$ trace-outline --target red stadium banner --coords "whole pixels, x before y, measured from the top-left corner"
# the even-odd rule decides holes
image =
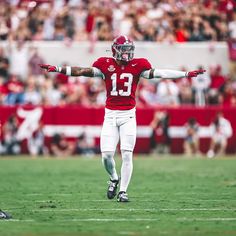
[[[77,138],[83,131],[89,136],[96,139],[98,144],[104,115],[104,108],[88,108],[77,106],[53,107],[6,107],[4,106],[0,108],[0,125],[1,129],[6,121],[12,114],[16,114],[19,121],[19,125],[17,133],[17,139],[23,141],[30,137],[37,128],[40,122],[43,122],[45,135],[49,140],[55,133],[64,133],[69,138]],[[166,111],[169,115],[170,119],[169,126],[169,133],[171,140],[171,153],[183,153],[183,139],[185,135],[185,130],[184,126],[189,118],[194,117],[200,126],[199,134],[200,138],[200,148],[202,152],[206,152],[209,147],[211,134],[210,129],[210,125],[218,111],[222,111],[225,118],[229,120],[233,129],[233,133],[228,142],[227,153],[235,153],[236,149],[236,108],[224,107],[207,107],[203,108],[189,107],[179,107],[173,108],[160,107],[156,108],[142,108],[137,109],[137,123],[138,127],[137,134],[137,140],[135,150],[136,153],[148,153],[150,150],[150,138],[152,131],[150,124],[156,111]]]

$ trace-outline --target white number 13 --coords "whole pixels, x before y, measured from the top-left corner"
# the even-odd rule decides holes
[[[119,96],[117,95],[124,96],[130,96],[131,92],[131,87],[133,79],[133,75],[129,73],[123,73],[120,75],[120,79],[128,78],[128,81],[126,82],[124,82],[124,86],[127,87],[127,91],[122,90],[122,89],[117,91],[117,73],[113,73],[111,77],[112,83],[112,88],[111,95],[114,96]]]

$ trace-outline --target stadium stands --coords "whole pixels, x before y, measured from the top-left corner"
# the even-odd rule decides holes
[[[223,41],[227,39],[228,35],[228,25],[234,35],[235,33],[235,27],[232,23],[234,10],[236,3],[232,0],[225,0],[217,1],[209,0],[199,1],[195,0],[161,1],[155,0],[147,1],[131,0],[133,1],[119,0],[110,1],[108,0],[92,1],[80,0],[37,0],[33,1],[25,0],[17,0],[15,1],[1,1],[1,25],[0,38],[4,40],[11,38],[15,40],[64,40],[67,38],[74,40],[89,40],[93,38],[96,40],[107,41],[111,40],[118,34],[125,34],[130,36],[136,41],[175,41],[179,42],[194,41]]]
[[[79,78],[72,78],[64,75],[54,74],[52,79],[37,66],[41,63],[47,62],[47,58],[39,54],[37,46],[25,51],[27,42],[49,41],[53,42],[60,41],[69,47],[75,42],[89,41],[91,46],[91,53],[96,47],[96,41],[111,41],[117,34],[127,34],[137,42],[156,42],[166,44],[183,44],[187,42],[209,42],[209,45],[214,45],[214,42],[232,42],[236,34],[236,3],[232,0],[213,1],[209,0],[201,1],[190,0],[168,1],[141,1],[135,0],[131,1],[121,0],[110,1],[60,0],[56,1],[42,0],[29,1],[25,0],[17,1],[0,1],[0,106],[29,105],[55,106],[76,105],[87,107],[98,107],[104,104],[105,98],[105,90],[103,82],[99,80]],[[183,105],[191,105],[236,107],[236,82],[233,71],[224,74],[221,64],[211,64],[208,73],[208,77],[200,78],[196,81],[188,80],[184,78],[174,82],[151,83],[143,80],[137,93],[137,107],[155,107],[161,105],[176,107]],[[61,58],[61,63],[68,63]]]

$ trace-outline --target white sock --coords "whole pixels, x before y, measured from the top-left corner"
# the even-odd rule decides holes
[[[113,180],[118,180],[118,176],[115,168],[115,161],[113,157],[114,157],[114,152],[102,152],[102,161],[104,166],[106,170],[110,176],[110,179]]]
[[[133,153],[132,151],[122,150],[121,149],[122,158],[121,175],[120,191],[122,191],[126,192],[132,175],[133,167],[133,160],[132,162]]]

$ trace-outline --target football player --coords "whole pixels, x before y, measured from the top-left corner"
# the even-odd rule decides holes
[[[127,189],[131,178],[133,167],[132,157],[136,139],[136,127],[135,94],[140,78],[151,79],[159,78],[164,79],[176,79],[186,77],[194,77],[205,72],[202,70],[197,70],[186,72],[171,70],[162,70],[153,68],[147,59],[143,58],[134,58],[134,51],[135,47],[132,40],[125,36],[120,36],[115,38],[111,47],[112,51],[112,57],[102,57],[97,59],[92,66],[88,68],[64,66],[64,67],[41,64],[41,68],[45,69],[49,72],[57,72],[72,76],[99,77],[104,80],[106,87],[106,95],[105,116],[102,129],[100,144],[103,164],[110,177],[107,193],[107,198],[112,199],[117,195],[117,202],[128,202]],[[122,159],[120,178],[117,173],[115,166],[114,156],[119,139]],[[116,193],[119,184],[119,194]]]

